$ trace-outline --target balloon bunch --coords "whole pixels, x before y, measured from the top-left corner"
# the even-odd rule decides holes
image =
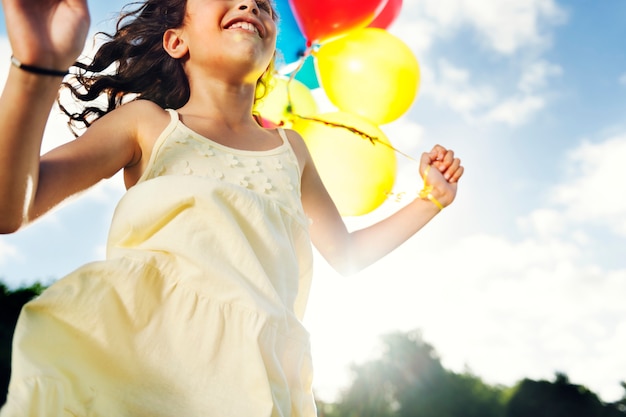
[[[403,0],[275,0],[280,19],[277,48],[284,61],[278,68],[285,75],[276,79],[274,89],[254,107],[262,118],[272,123],[293,128],[303,136],[311,152],[320,175],[342,215],[354,216],[369,213],[382,204],[391,192],[396,176],[396,159],[395,150],[378,126],[394,121],[407,111],[415,99],[419,85],[419,65],[410,48],[402,41],[386,30],[399,14]],[[320,114],[311,90],[321,87],[337,111]]]

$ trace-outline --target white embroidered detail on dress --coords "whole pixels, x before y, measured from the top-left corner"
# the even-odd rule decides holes
[[[299,165],[291,147],[287,145],[265,151],[254,151],[233,149],[217,144],[178,125],[162,143],[146,177],[151,178],[166,175],[205,177],[217,181],[222,181],[268,197],[286,207],[300,211],[301,207],[299,187],[300,173]]]

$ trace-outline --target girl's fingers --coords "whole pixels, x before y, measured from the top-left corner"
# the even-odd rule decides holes
[[[435,145],[430,152],[422,154],[420,161],[420,172],[423,177],[427,166],[431,165],[438,170],[446,181],[450,183],[456,183],[460,179],[464,172],[464,169],[459,158],[455,158],[453,150],[447,149],[440,145]]]
[[[464,167],[460,165],[460,160],[457,159],[458,163],[456,167],[453,172],[450,172],[450,178],[447,180],[451,183],[456,183],[460,179],[464,172]],[[446,175],[448,174],[447,172]]]
[[[454,160],[454,151],[452,150],[447,150],[447,151],[444,156],[443,160],[443,164],[446,168],[450,167]]]
[[[454,151],[447,149],[440,145],[435,145],[431,151],[430,154],[433,161],[433,165],[438,168],[440,172],[445,172],[448,168],[454,159]]]
[[[450,180],[454,174],[457,169],[459,168],[460,164],[460,159],[456,158],[452,159],[449,165],[445,167],[444,166],[445,170],[441,173],[443,173],[446,180]]]
[[[445,154],[448,150],[442,146],[438,144],[434,146],[430,152],[431,159],[434,161],[443,161]]]
[[[423,178],[428,166],[432,165],[435,161],[436,155],[432,151],[428,153],[425,152],[421,154],[419,172]]]

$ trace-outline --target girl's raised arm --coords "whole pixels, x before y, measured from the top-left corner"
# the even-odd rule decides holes
[[[419,170],[421,174],[427,176],[426,182],[432,187],[431,196],[434,200],[418,198],[387,218],[366,228],[349,232],[316,171],[309,152],[305,152],[306,160],[302,176],[302,200],[304,208],[311,221],[310,232],[314,245],[334,269],[344,275],[355,273],[380,259],[403,243],[416,233],[440,211],[439,205],[446,206],[452,203],[456,195],[457,183],[464,170],[452,151],[437,145],[429,152],[422,154]]]
[[[10,69],[4,90],[0,99],[0,233],[12,232],[22,225],[29,212],[38,183],[41,141],[45,125],[62,80],[61,76],[33,72],[32,67],[62,72],[70,67],[83,49],[90,22],[87,0],[3,0],[2,4],[14,61]]]

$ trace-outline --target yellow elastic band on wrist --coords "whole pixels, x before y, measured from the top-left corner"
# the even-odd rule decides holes
[[[423,189],[419,193],[419,197],[423,199],[427,199],[432,202],[435,206],[439,208],[439,210],[443,210],[444,206],[431,194],[434,188],[432,185],[428,185],[426,181],[430,168],[430,164],[425,169],[423,177],[424,181],[424,185]]]
[[[439,210],[443,210],[444,206],[429,192],[424,196],[423,197],[421,191],[420,193],[420,197],[422,198],[426,198],[429,200],[439,208]]]

